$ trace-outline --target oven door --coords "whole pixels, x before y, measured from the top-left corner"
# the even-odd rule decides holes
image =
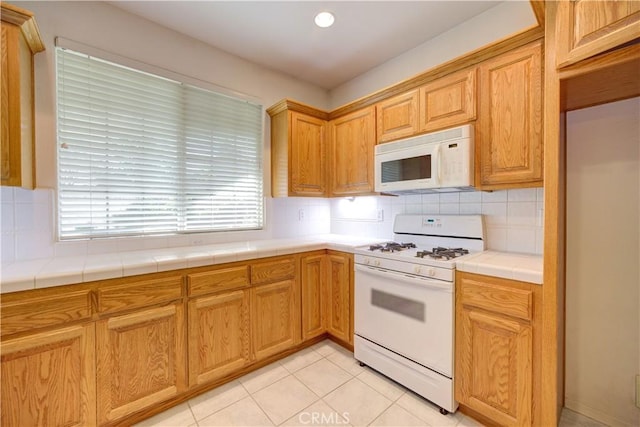
[[[355,268],[354,329],[355,334],[386,348],[452,379],[453,367],[454,285],[450,282],[429,279],[357,264]]]

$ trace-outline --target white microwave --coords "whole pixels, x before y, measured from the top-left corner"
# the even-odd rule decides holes
[[[465,191],[473,190],[474,178],[474,157],[473,124],[458,127],[382,144],[375,146],[375,191],[394,194]]]

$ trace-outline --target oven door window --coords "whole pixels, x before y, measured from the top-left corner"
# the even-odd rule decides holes
[[[413,157],[386,161],[381,163],[381,182],[386,183],[424,179],[430,179],[432,176],[432,157],[430,154]]]
[[[371,294],[371,304],[377,307],[423,322],[425,321],[425,304],[422,302],[402,297],[384,292],[376,289],[372,289]]]

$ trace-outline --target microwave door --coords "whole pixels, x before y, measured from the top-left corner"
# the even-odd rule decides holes
[[[436,185],[436,178],[434,169],[435,161],[434,154],[431,149],[427,152],[423,149],[421,150],[403,150],[396,152],[387,153],[376,156],[376,191],[397,191],[414,189],[419,188],[428,188]]]

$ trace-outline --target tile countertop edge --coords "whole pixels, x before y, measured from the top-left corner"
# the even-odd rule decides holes
[[[352,252],[357,247],[389,240],[351,236],[325,234],[327,235],[306,236],[302,238],[273,239],[215,244],[211,245],[168,248],[145,251],[122,252],[117,254],[85,255],[31,260],[2,265],[0,272],[0,294],[78,283],[110,278],[127,277],[140,274],[199,266],[214,265],[237,261],[249,260],[326,249]],[[78,269],[70,269],[68,265],[77,265]]]
[[[488,250],[455,263],[457,271],[479,274],[508,279],[531,283],[539,285],[543,285],[543,259],[542,255],[538,255],[500,252]]]

